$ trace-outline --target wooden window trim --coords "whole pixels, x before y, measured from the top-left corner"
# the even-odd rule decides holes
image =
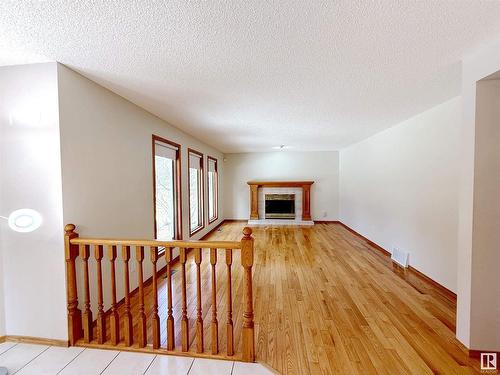
[[[156,177],[155,170],[156,172],[155,157],[155,142],[157,141],[177,147],[175,166],[175,185],[176,193],[175,202],[176,210],[175,214],[176,220],[174,239],[179,240],[183,240],[182,231],[182,206],[181,167],[181,145],[161,137],[153,134],[152,137],[152,151],[153,169],[152,173],[153,181],[153,202],[154,224],[154,238],[156,239],[157,234],[156,211]]]
[[[205,193],[204,186],[204,154],[196,150],[188,148],[188,171],[187,175],[188,189],[188,208],[189,222],[189,226],[190,238],[194,235],[205,228],[205,221],[204,198]],[[200,195],[199,200],[200,214],[199,212],[201,225],[195,228],[191,228],[190,209],[191,208],[190,201],[190,178],[189,174],[190,164],[190,154],[194,154],[200,156],[200,170],[199,187]]]
[[[218,208],[219,203],[218,199],[219,185],[218,164],[218,160],[215,158],[208,155],[207,156],[207,187],[208,185],[208,163],[211,161],[215,162],[215,180],[216,178],[214,197],[214,210],[215,216],[212,218],[208,217],[208,223],[211,224],[216,221],[218,220]],[[210,209],[208,207],[208,214],[210,213]],[[208,203],[209,205],[209,201],[208,199]]]

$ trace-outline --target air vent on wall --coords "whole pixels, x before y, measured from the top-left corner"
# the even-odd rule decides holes
[[[400,265],[405,268],[409,266],[408,265],[409,253],[401,250],[397,248],[393,248],[393,251],[391,257],[392,260]]]

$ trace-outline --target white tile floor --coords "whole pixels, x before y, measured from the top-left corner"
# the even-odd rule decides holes
[[[218,360],[198,359],[182,357],[125,352],[107,350],[87,349],[74,347],[66,348],[29,344],[5,342],[0,344],[0,367],[6,367],[10,374],[29,375],[51,375],[55,374],[74,375],[90,375],[94,374],[117,375],[135,375],[139,374],[152,375],[167,374],[196,375],[200,374],[207,375],[215,374],[220,375],[263,375],[275,374],[262,365]]]

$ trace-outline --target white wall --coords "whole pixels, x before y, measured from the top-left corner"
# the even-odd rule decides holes
[[[219,159],[219,172],[221,181],[223,172],[222,154],[217,150],[201,142],[130,102],[62,65],[58,64],[59,85],[64,215],[64,220],[78,225],[80,234],[96,236],[140,237],[153,238],[153,205],[151,136],[155,134],[180,144],[182,148],[181,162],[182,168],[182,204],[183,212],[187,212],[188,201],[187,190],[187,148],[191,147],[203,153],[214,157]],[[183,214],[183,237],[189,239],[188,215]],[[199,238],[217,224],[211,224],[192,238]],[[221,219],[224,213],[219,213]]]
[[[57,339],[67,339],[64,250],[62,232],[62,199],[60,161],[56,63],[0,67],[0,215],[7,216],[11,211],[21,208],[31,208],[40,212],[43,218],[43,225],[33,233],[18,233],[9,229],[5,220],[0,219],[0,249],[2,253],[3,267],[2,273],[4,292],[5,334],[33,336]]]
[[[474,189],[475,167],[474,163],[476,148],[475,142],[476,130],[476,82],[500,70],[500,40],[493,44],[485,47],[464,59],[462,65],[462,91],[463,105],[461,129],[461,165],[459,205],[460,209],[459,214],[458,244],[459,250],[458,272],[457,327],[457,336],[462,343],[470,348],[474,345],[473,349],[494,350],[494,348],[484,348],[476,335],[476,341],[472,343],[472,332],[476,330],[476,323],[482,324],[480,314],[476,311],[476,318],[472,320],[472,307],[473,249],[473,235]],[[481,307],[486,310],[493,308],[500,303],[500,299],[496,299]],[[481,273],[481,269],[474,271]]]
[[[470,339],[471,348],[481,350],[500,351],[500,304],[499,300],[500,292],[500,284],[498,276],[498,272],[500,265],[500,252],[498,246],[500,239],[499,227],[500,219],[500,202],[499,198],[500,184],[500,128],[498,123],[500,116],[500,80],[485,80],[477,83],[476,104],[474,178],[473,249],[472,255],[471,304],[471,317],[472,327]]]
[[[0,337],[4,336],[6,334],[5,325],[5,311],[4,294],[3,290],[4,290],[3,280],[4,278],[3,257],[2,244],[0,240]],[[2,195],[1,192],[1,174],[0,177],[0,196]],[[0,229],[0,234],[2,230],[3,229]],[[1,217],[0,220],[2,220]]]
[[[417,269],[452,291],[457,291],[457,243],[459,144],[461,113],[461,99],[457,97],[354,145],[340,151],[340,220],[358,232],[389,251],[395,247],[410,252],[410,264]]]
[[[226,154],[224,165],[225,170],[224,185],[224,211],[227,219],[249,219],[249,187],[246,181],[255,180],[315,180],[311,192],[311,208],[313,220],[338,220],[338,152],[302,152],[280,151],[281,152]]]
[[[128,101],[62,65],[58,65],[61,139],[64,222],[75,224],[81,236],[130,238],[153,238],[154,229],[153,206],[152,153],[152,133],[181,144],[183,232],[184,239],[189,239],[188,191],[187,184],[188,173],[187,148],[193,148],[205,155],[209,155],[219,160],[219,182],[223,181],[224,169],[221,152],[199,141]],[[192,239],[199,239],[224,219],[224,213],[220,211],[218,220],[196,234]],[[122,262],[117,264],[118,298],[122,296]],[[131,287],[136,286],[135,261],[131,261]],[[109,285],[108,271],[109,261],[104,261],[104,285]],[[151,274],[149,257],[145,255],[145,279]],[[105,290],[106,307],[109,307],[109,290]],[[165,265],[163,257],[157,266]],[[205,216],[209,210],[205,200]],[[95,292],[91,298],[95,308]],[[222,187],[218,193],[223,196]],[[135,251],[131,255],[135,260]]]

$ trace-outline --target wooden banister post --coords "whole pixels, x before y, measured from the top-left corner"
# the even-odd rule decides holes
[[[153,300],[153,306],[151,315],[151,319],[153,342],[153,349],[158,349],[161,344],[160,321],[158,313],[158,294],[157,271],[158,251],[158,247],[150,247],[150,257],[153,269],[152,270],[152,278]]]
[[[124,318],[123,327],[125,346],[132,346],[133,342],[133,324],[131,312],[130,299],[130,281],[129,272],[130,250],[130,246],[124,245],[122,248],[122,255],[124,271],[124,302],[125,308],[124,306],[123,320]]]
[[[79,251],[78,245],[72,245],[70,240],[79,236],[75,231],[76,227],[74,224],[69,224],[65,226],[65,250],[66,272],[67,293],[68,329],[69,344],[73,346],[82,336],[82,317],[81,312],[78,308],[77,281],[75,261],[78,255]]]
[[[254,323],[253,319],[254,315],[253,312],[252,269],[254,257],[254,241],[251,228],[245,227],[243,231],[244,236],[241,240],[241,263],[244,269],[244,291],[245,305],[243,317],[242,340],[242,360],[248,362],[255,362]]]
[[[181,330],[181,351],[185,352],[189,351],[189,323],[187,309],[187,301],[186,278],[186,269],[187,253],[188,249],[180,247],[179,250],[179,257],[181,264],[181,279],[182,307]]]
[[[172,282],[172,272],[173,248],[168,246],[165,250],[165,256],[167,268],[167,350],[175,350],[175,337],[174,332],[175,332],[173,312]]]
[[[106,341],[106,319],[104,311],[103,289],[102,270],[102,262],[104,251],[102,245],[94,245],[94,253],[96,261],[97,275],[97,282],[98,304],[97,329],[98,334],[97,339],[99,344],[104,344]]]

